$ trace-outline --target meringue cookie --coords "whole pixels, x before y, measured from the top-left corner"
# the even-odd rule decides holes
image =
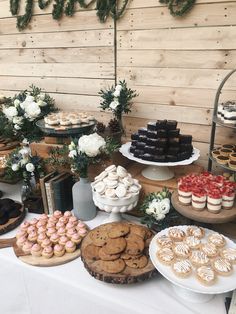
[[[100,181],[104,179],[106,176],[107,178],[107,173],[108,172],[104,171],[101,173],[97,176],[96,176],[94,180],[96,181]]]
[[[108,179],[113,180],[118,180],[118,178],[119,178],[117,173],[115,172],[109,172],[108,175]]]
[[[97,183],[94,187],[95,191],[99,193],[99,194],[103,194],[105,191],[105,186],[104,182],[101,181]]]
[[[116,188],[118,185],[118,181],[108,180],[107,183],[108,188]]]
[[[120,184],[116,189],[115,192],[118,198],[121,198],[125,196],[127,192],[127,190],[125,186]]]
[[[105,169],[105,170],[107,173],[112,172],[116,170],[116,166],[114,165],[110,165],[110,166]]]
[[[126,176],[123,180],[123,184],[127,187],[131,187],[129,186],[133,185],[133,179],[130,177]]]
[[[129,192],[133,193],[137,193],[139,191],[139,187],[137,185],[133,185],[129,187]]]
[[[105,192],[105,195],[110,198],[114,198],[116,195],[115,189],[108,188]]]
[[[127,171],[124,167],[120,166],[118,166],[117,169],[117,173],[119,177],[123,178],[127,176]]]

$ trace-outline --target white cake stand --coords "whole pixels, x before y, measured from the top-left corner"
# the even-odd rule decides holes
[[[162,181],[168,180],[174,177],[174,172],[168,167],[171,167],[181,165],[188,165],[197,160],[200,156],[200,151],[194,147],[192,156],[188,159],[176,162],[154,162],[143,160],[139,158],[134,157],[134,156],[130,151],[131,142],[122,145],[119,150],[123,156],[127,157],[129,159],[148,166],[142,171],[142,175],[146,178],[151,180]]]
[[[191,302],[196,303],[202,303],[210,301],[216,294],[220,294],[228,292],[234,290],[236,287],[236,273],[235,268],[232,276],[217,276],[217,282],[213,285],[208,287],[203,285],[195,278],[194,274],[187,278],[180,278],[174,275],[172,271],[170,266],[167,266],[160,263],[156,256],[158,248],[157,243],[157,238],[163,235],[167,235],[170,228],[167,228],[155,235],[150,244],[149,248],[149,252],[151,260],[153,264],[156,268],[166,279],[172,283],[175,293],[182,298]],[[236,244],[225,236],[226,242],[226,247],[236,248]],[[205,228],[206,237],[214,231]],[[179,229],[186,230],[188,226],[177,226]]]

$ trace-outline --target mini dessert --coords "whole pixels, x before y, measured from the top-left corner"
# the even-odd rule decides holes
[[[24,243],[22,247],[23,252],[26,254],[31,254],[31,249],[33,245],[33,243],[29,241],[28,241],[24,242]]]
[[[62,222],[59,222],[59,220],[56,224],[56,229],[59,230],[60,228],[64,228],[65,226],[66,225]]]
[[[72,216],[70,217],[68,222],[75,223],[79,222],[78,221],[78,219],[74,216]]]
[[[204,209],[206,205],[207,194],[205,190],[200,188],[194,188],[192,191],[192,206],[194,209],[199,211],[204,210]]]
[[[56,233],[55,233],[51,235],[50,240],[53,244],[57,244],[59,242],[60,236]]]
[[[62,238],[61,236],[58,243],[63,246],[65,246],[66,242],[70,241],[68,240],[70,239],[66,236],[62,236]]]
[[[16,239],[19,239],[21,237],[26,237],[27,235],[27,231],[26,230],[22,230],[20,229],[16,234]]]
[[[187,258],[190,254],[191,250],[190,252],[190,247],[186,244],[183,242],[179,242],[175,243],[173,247],[173,251],[178,258]]]
[[[231,160],[230,159],[228,163],[230,168],[234,170],[236,170],[236,161]]]
[[[60,245],[61,244],[56,244],[54,247],[54,252],[55,256],[60,257],[64,255],[65,254],[65,250],[64,246]]]
[[[234,189],[227,187],[225,187],[222,192],[222,207],[225,209],[231,209],[233,206],[234,205],[235,193]]]
[[[220,149],[220,154],[223,156],[229,157],[231,153],[235,152],[234,151],[233,149],[223,148]]]
[[[60,217],[58,221],[61,223],[64,223],[62,224],[66,225],[68,221],[68,218],[63,216],[61,217]]]
[[[68,218],[69,220],[69,217],[72,217],[72,212],[70,211],[65,211],[64,213],[64,217]]]
[[[27,231],[27,230],[30,225],[28,221],[24,221],[20,226],[20,229],[23,230]]]
[[[196,237],[200,239],[204,237],[205,236],[205,232],[203,228],[196,226],[190,226],[188,227],[186,232],[188,236],[192,236]]]
[[[39,220],[36,225],[37,228],[44,227],[46,227],[47,221],[45,220]]]
[[[227,259],[219,257],[216,257],[212,262],[212,266],[214,270],[215,270],[217,274],[224,276],[228,276],[232,274],[233,268],[231,262]]]
[[[199,238],[192,236],[187,236],[184,241],[185,241],[186,244],[192,249],[197,249],[199,248],[201,244],[201,240]]]
[[[37,241],[40,245],[47,237],[45,233],[40,233],[38,236]]]
[[[232,264],[236,264],[236,249],[232,248],[225,248],[227,249],[223,249],[220,254],[222,258],[229,260]]]
[[[68,230],[67,231],[66,233],[67,237],[71,238],[72,235],[78,232],[77,231],[75,228],[73,228]]]
[[[51,246],[52,244],[52,243],[49,238],[45,238],[42,242],[41,244],[42,248],[44,248],[48,246]]]
[[[236,153],[234,152],[235,153],[231,153],[230,156],[230,161],[236,161]]]
[[[197,267],[205,265],[208,265],[210,261],[206,254],[203,251],[199,250],[195,250],[197,251],[192,251],[190,258],[191,263],[195,266]]]
[[[33,226],[36,226],[38,222],[38,219],[37,218],[33,218],[30,222],[29,220],[29,224]]]
[[[171,248],[165,247],[158,250],[157,255],[158,260],[163,264],[167,265],[171,265],[175,258],[174,252],[173,252]]]
[[[182,260],[178,260],[172,263],[172,269],[175,275],[181,278],[185,278],[191,275],[192,271],[192,267],[190,261],[188,259],[184,259]]]
[[[161,236],[157,238],[157,243],[160,247],[164,248],[165,247],[171,248],[173,244],[173,241],[168,237],[164,235]]]
[[[50,238],[52,234],[56,233],[57,230],[54,228],[48,228],[46,233],[49,238]]]
[[[18,238],[16,242],[17,246],[21,248],[22,248],[24,244],[27,240],[27,237],[23,236],[22,236]]]
[[[170,228],[168,232],[169,237],[174,241],[181,241],[183,240],[185,236],[185,232],[183,230],[173,227],[175,228]]]
[[[220,150],[216,149],[214,151],[213,149],[211,153],[213,158],[216,159],[216,157],[221,155]]]
[[[33,232],[30,232],[28,236],[28,240],[32,242],[36,242],[37,240],[37,232],[35,231],[31,231]]]
[[[224,236],[218,233],[213,233],[211,234],[210,234],[208,238],[209,242],[214,244],[217,247],[222,247],[225,245],[225,241],[226,242],[224,237],[222,237]]]
[[[216,280],[216,276],[214,270],[209,266],[202,266],[198,268],[197,268],[196,272],[196,276],[200,283],[204,285],[209,286],[214,284]]]
[[[72,253],[76,250],[76,246],[74,242],[70,241],[67,241],[65,245],[65,249],[67,253]]]
[[[185,205],[187,205],[191,204],[192,198],[192,191],[191,186],[182,184],[181,183],[178,187],[178,198],[181,203]]]
[[[41,214],[39,218],[40,221],[46,221],[47,223],[48,217],[46,214]]]
[[[216,246],[212,243],[204,243],[201,245],[201,249],[209,258],[216,257],[218,253],[218,250]]]
[[[36,257],[40,257],[42,252],[42,249],[40,245],[36,243],[36,244],[33,245],[31,249],[31,255]]]
[[[51,246],[47,246],[43,248],[42,252],[42,256],[46,258],[51,258],[53,256],[54,252],[52,247]]]
[[[47,229],[46,226],[43,226],[37,229],[39,230],[37,231],[39,235],[41,233],[46,233]]]
[[[215,189],[208,192],[207,201],[207,207],[208,211],[216,214],[220,212],[221,210],[222,198],[222,194],[219,189]]]
[[[71,241],[75,243],[76,245],[80,243],[82,239],[80,235],[76,233],[74,233],[71,237]]]
[[[32,232],[36,232],[37,234],[37,228],[34,226],[30,225],[27,230],[27,232],[28,234]]]
[[[221,155],[217,156],[216,155],[216,160],[219,164],[223,165],[227,165],[229,161],[229,157],[228,156],[224,156]]]
[[[85,237],[86,233],[87,235],[87,230],[84,228],[82,228],[78,230],[78,232],[81,237]],[[71,238],[73,235],[72,233]]]
[[[76,223],[68,222],[66,225],[66,230],[71,229],[75,227],[76,227]]]
[[[63,215],[61,211],[56,210],[53,214],[54,217],[58,219],[61,217],[63,216],[61,215]]]

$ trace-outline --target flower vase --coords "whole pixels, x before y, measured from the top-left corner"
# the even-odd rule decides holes
[[[32,194],[32,190],[33,192],[32,186],[30,180],[31,179],[24,179],[23,182],[21,189],[21,200],[23,204]]]
[[[79,219],[87,221],[87,220],[91,220],[95,217],[97,212],[96,207],[93,201],[92,194],[92,189],[91,184],[88,178],[80,178],[80,181],[76,182],[73,186],[72,190],[73,202],[73,208],[75,216]]]

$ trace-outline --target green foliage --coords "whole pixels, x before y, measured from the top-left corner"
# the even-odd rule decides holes
[[[33,8],[34,2],[33,0],[26,0],[25,13],[24,15],[20,16],[17,17],[17,28],[20,30],[22,30],[26,28],[26,27],[29,23],[32,17],[33,12]]]
[[[12,14],[13,15],[17,15],[19,10],[19,4],[20,0],[10,0],[10,10]]]
[[[63,13],[64,6],[65,0],[55,0],[55,2],[53,6],[53,10],[52,13],[53,19],[59,20],[62,17]]]
[[[172,16],[182,16],[189,12],[193,7],[196,1],[197,0],[159,0],[160,2],[161,3],[166,4],[168,7]]]
[[[50,4],[52,0],[45,0],[47,1],[42,0],[38,0],[38,5],[40,9],[44,9],[45,8]]]
[[[68,0],[68,1],[65,8],[65,14],[68,16],[73,16],[75,12],[75,5],[77,1],[78,0]]]

